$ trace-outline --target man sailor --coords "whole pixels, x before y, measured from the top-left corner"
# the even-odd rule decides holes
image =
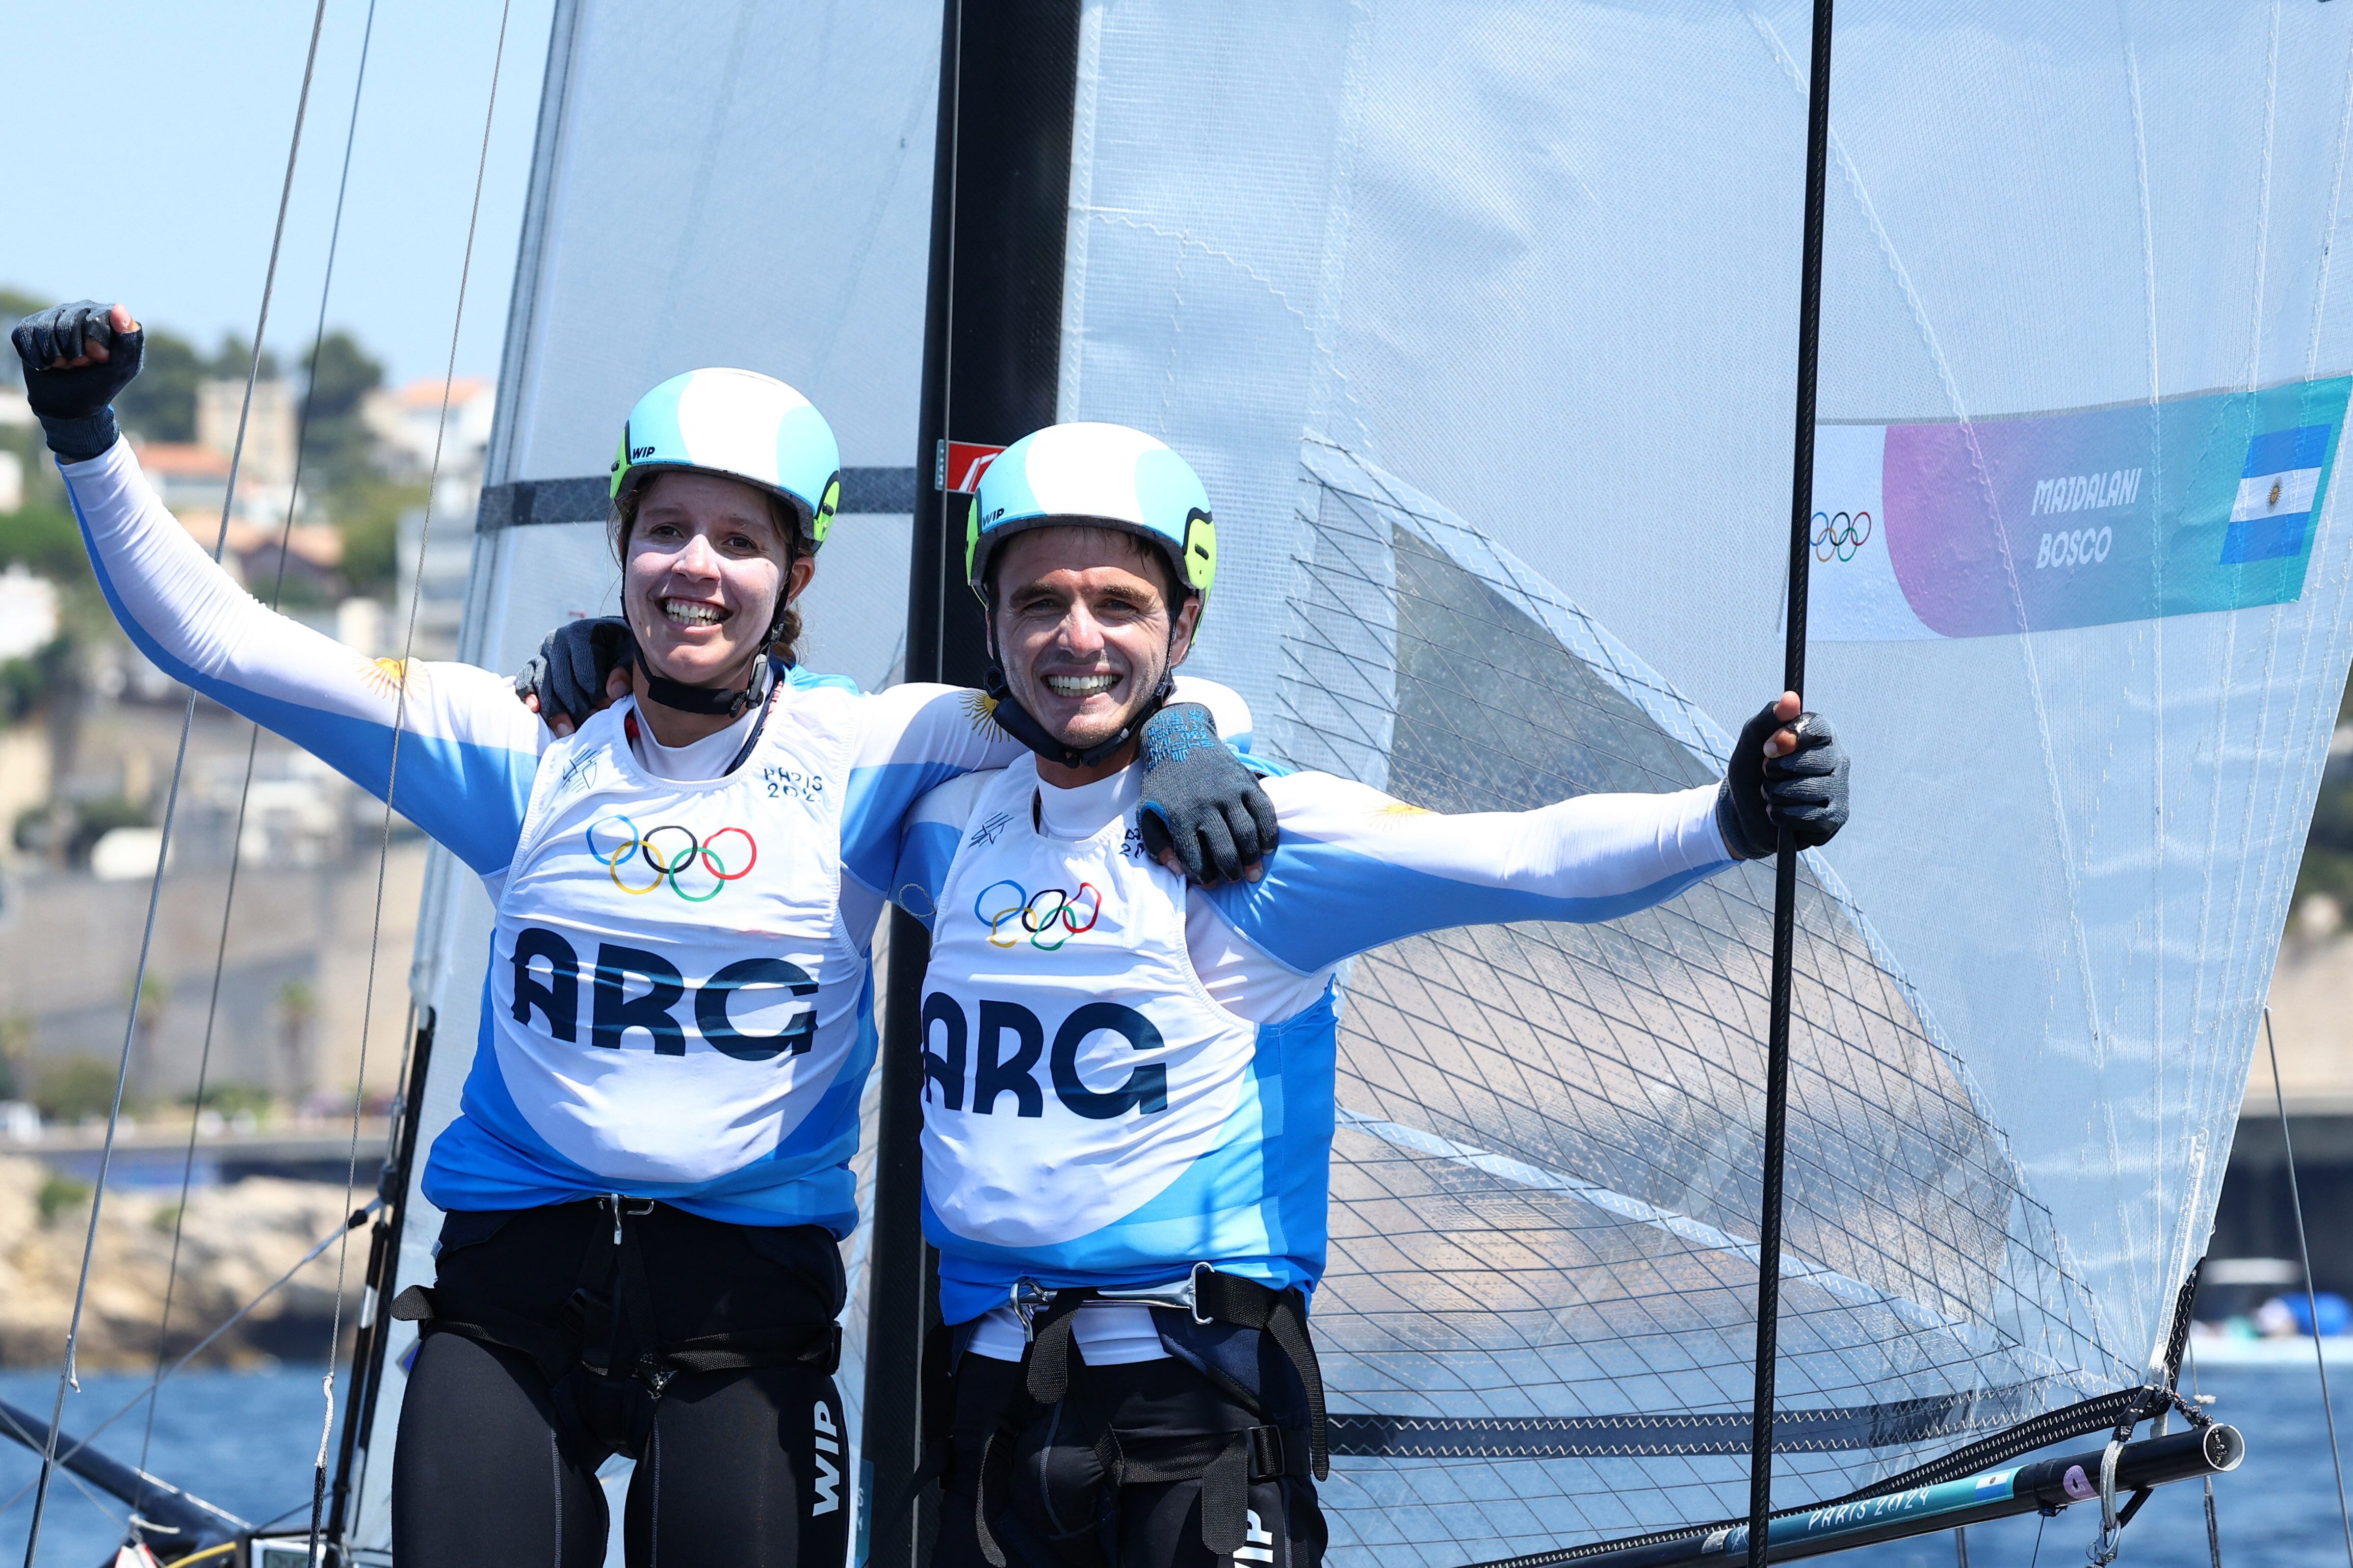
[[[934,933],[923,1001],[924,1227],[936,1249],[949,1360],[946,1492],[934,1568],[1315,1564],[1325,1540],[1313,1483],[1325,1472],[1322,1400],[1305,1310],[1324,1261],[1335,1066],[1335,969],[1349,956],[1423,931],[1493,921],[1602,919],[1662,901],[1738,860],[1771,854],[1784,822],[1808,847],[1826,842],[1845,821],[1848,762],[1827,723],[1788,692],[1747,722],[1721,784],[1662,795],[1587,795],[1526,813],[1438,816],[1330,773],[1267,772],[1280,836],[1261,879],[1201,888],[1158,864],[1145,843],[1166,833],[1141,799],[1146,775],[1214,736],[1122,738],[1161,699],[1195,638],[1216,572],[1209,498],[1189,465],[1158,440],[1119,426],[1073,423],[1043,429],[1008,447],[984,476],[967,526],[967,574],[987,610],[997,718],[1035,754],[934,788],[909,815],[893,895]]]

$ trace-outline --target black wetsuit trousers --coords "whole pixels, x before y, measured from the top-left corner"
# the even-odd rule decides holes
[[[1320,1568],[1326,1534],[1311,1479],[1286,1477],[1251,1483],[1248,1492],[1247,1537],[1239,1553],[1215,1556],[1202,1542],[1199,1480],[1127,1485],[1103,1500],[1096,1528],[1084,1528],[1085,1500],[1065,1492],[1048,1500],[1030,1489],[1000,1516],[994,1532],[1013,1568]],[[1071,1397],[1040,1417],[1058,1447],[1083,1452],[1106,1425],[1124,1438],[1145,1439],[1247,1429],[1262,1419],[1187,1362],[1175,1358],[1098,1368],[1073,1365]],[[990,1568],[979,1542],[976,1521],[982,1448],[1020,1395],[1022,1366],[965,1353],[955,1373],[952,1451],[931,1568]],[[1058,1547],[1045,1537],[1059,1526],[1065,1540]]]
[[[425,1334],[405,1388],[393,1476],[394,1555],[403,1568],[474,1568],[492,1562],[595,1568],[605,1561],[609,1521],[597,1467],[616,1453],[636,1459],[621,1526],[631,1568],[835,1568],[845,1561],[851,1503],[839,1394],[822,1362],[672,1373],[657,1394],[631,1368],[641,1331],[613,1307],[617,1281],[581,1281],[583,1247],[612,1216],[593,1204],[497,1215],[451,1214],[445,1226],[435,1295],[445,1318],[474,1309],[557,1327],[575,1290],[588,1299],[588,1357],[551,1378],[532,1353],[449,1331]],[[655,1313],[667,1337],[705,1334],[802,1317],[815,1326],[830,1322],[842,1300],[838,1248],[822,1230],[727,1226],[665,1208],[627,1221],[640,1230]]]

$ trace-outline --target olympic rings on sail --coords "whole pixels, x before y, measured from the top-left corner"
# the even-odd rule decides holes
[[[1001,879],[984,888],[975,899],[974,915],[988,926],[991,944],[1004,949],[1017,946],[1023,933],[1027,933],[1031,945],[1042,951],[1055,952],[1073,937],[1092,930],[1100,918],[1102,892],[1083,880],[1075,891],[1048,888],[1032,896],[1016,881]],[[990,909],[991,895],[1009,889],[1012,901]],[[1008,921],[1018,921],[1018,931],[1008,935],[1005,927]],[[1078,911],[1086,910],[1082,924]]]
[[[1817,511],[1812,514],[1811,543],[1818,560],[1826,563],[1834,557],[1841,562],[1850,561],[1860,548],[1871,539],[1873,530],[1873,519],[1868,511],[1841,511],[1833,513]]]
[[[593,822],[584,834],[590,855],[607,867],[615,885],[626,893],[641,897],[667,884],[679,898],[691,902],[710,901],[730,882],[743,879],[756,865],[757,843],[745,829],[732,826],[719,829],[705,840],[682,826],[669,823],[641,833],[637,824],[624,814],[611,813]],[[741,837],[743,864],[733,870],[720,850],[721,842],[731,835]],[[691,871],[698,863],[712,880],[707,890],[689,891],[680,873]],[[641,887],[624,879],[623,869],[636,860],[651,869],[650,879]],[[608,850],[598,847],[598,833],[609,825],[627,835]]]

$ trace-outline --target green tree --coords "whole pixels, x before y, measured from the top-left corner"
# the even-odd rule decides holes
[[[114,1067],[90,1056],[78,1056],[43,1065],[37,1076],[33,1101],[43,1116],[51,1121],[74,1122],[90,1116],[104,1116],[113,1105],[116,1074]]]
[[[313,422],[356,417],[365,395],[383,385],[384,366],[365,351],[349,332],[339,329],[321,339],[311,363],[306,393],[306,410]]]
[[[30,1016],[19,1013],[0,1017],[0,1100],[16,1100],[23,1093],[34,1033],[34,1024]]]
[[[232,380],[242,384],[254,370],[252,343],[240,334],[231,331],[223,333],[219,347],[206,365],[205,379]],[[259,358],[259,380],[277,380],[282,372],[275,353],[265,351]]]
[[[63,584],[80,581],[90,577],[86,550],[77,523],[64,508],[35,502],[7,516],[6,525],[0,528],[0,565],[21,563],[27,570]]]
[[[79,1213],[91,1198],[92,1189],[90,1184],[69,1176],[51,1173],[46,1175],[37,1195],[37,1204],[45,1227],[54,1224],[61,1215]]]
[[[424,505],[428,487],[422,482],[400,482],[373,472],[327,495],[328,507],[344,539],[343,575],[353,593],[389,601],[396,592],[399,521],[404,512]]]
[[[313,486],[338,495],[374,478],[373,440],[360,416],[364,398],[384,383],[384,368],[348,331],[337,331],[320,340],[310,368],[303,408],[304,465]],[[354,509],[330,502],[330,510],[339,515]]]

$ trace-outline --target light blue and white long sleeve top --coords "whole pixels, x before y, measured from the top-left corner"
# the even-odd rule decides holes
[[[1073,790],[1045,784],[1027,756],[999,773],[969,774],[934,790],[910,814],[892,896],[934,932],[923,1000],[924,1226],[940,1254],[942,1308],[950,1324],[992,1314],[971,1343],[976,1352],[1018,1358],[1021,1334],[1005,1310],[1013,1286],[1134,1288],[1179,1281],[1199,1262],[1281,1288],[1314,1285],[1324,1269],[1335,1069],[1335,970],[1353,955],[1420,932],[1469,924],[1524,921],[1600,921],[1660,902],[1733,863],[1716,824],[1715,786],[1660,795],[1588,795],[1525,813],[1440,816],[1329,773],[1300,773],[1265,779],[1282,829],[1262,881],[1195,889],[1146,857],[1136,827],[1140,769]],[[1076,1327],[1089,1362],[1143,1360],[1161,1352],[1143,1309],[1085,1312]]]
[[[723,1222],[852,1228],[858,1097],[877,1049],[869,947],[911,804],[946,779],[1027,754],[987,718],[975,692],[913,684],[866,696],[844,679],[794,671],[774,695],[757,748],[722,776],[756,717],[691,748],[660,748],[625,700],[559,740],[517,701],[508,677],[464,665],[371,659],[262,606],[217,567],[163,506],[121,442],[97,459],[60,466],[106,599],[141,651],[177,679],[315,753],[413,822],[479,874],[497,910],[478,1044],[458,1118],[433,1144],[423,1184],[444,1210],[514,1210],[609,1193],[659,1199]]]

